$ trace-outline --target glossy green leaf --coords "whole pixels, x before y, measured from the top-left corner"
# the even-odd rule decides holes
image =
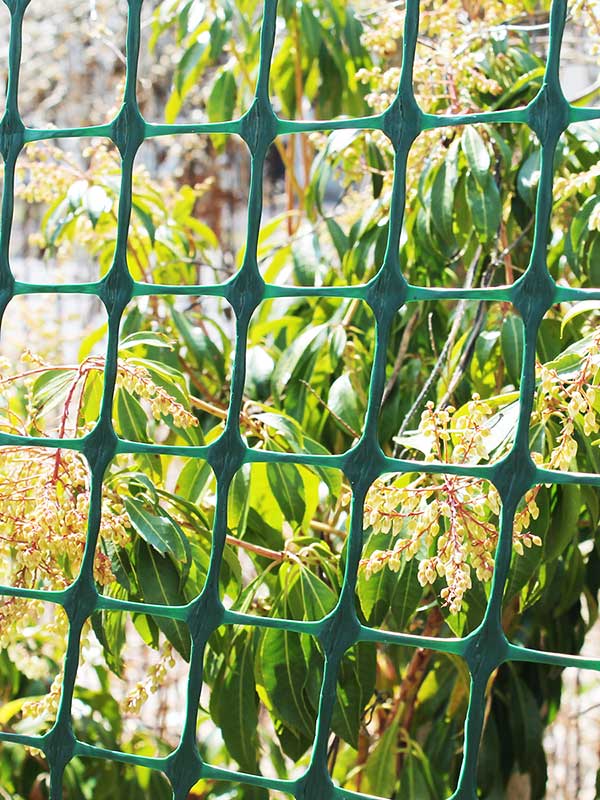
[[[344,373],[331,384],[327,400],[327,404],[331,411],[334,419],[341,430],[348,434],[350,430],[354,431],[356,435],[360,435],[363,427],[363,419],[364,409],[361,409],[356,393],[352,385],[349,375]]]
[[[213,696],[218,697],[219,706],[218,710],[211,706],[211,712],[216,715],[228,752],[238,763],[243,771],[256,772],[258,749],[258,698],[255,687],[254,668],[254,632],[249,629],[243,633],[235,636],[232,647],[226,656],[223,668],[218,677],[218,685],[213,690]]]
[[[312,740],[314,733],[315,710],[308,707],[305,689],[308,679],[308,665],[303,651],[299,634],[279,629],[271,629],[264,632],[259,652],[261,677],[266,695],[278,718],[294,731]]]
[[[140,539],[136,544],[136,558],[135,565],[144,602],[151,604],[170,606],[186,605],[186,600],[180,589],[180,579],[177,569],[169,556],[162,556],[152,547]],[[189,662],[191,643],[188,627],[183,622],[165,617],[157,616],[153,618],[156,624],[175,648],[185,660]]]
[[[484,183],[478,180],[471,174],[466,178],[466,197],[474,226],[479,236],[480,241],[487,242],[497,235],[498,230],[501,220],[501,202],[499,190],[492,176],[488,176]]]
[[[576,484],[566,484],[558,491],[555,505],[551,508],[551,522],[544,541],[544,558],[551,561],[559,556],[568,544],[577,534],[577,525],[581,504],[581,488]]]
[[[293,464],[284,464],[270,461],[267,465],[267,476],[270,488],[273,494],[273,498],[283,513],[284,519],[291,523],[301,524],[304,515],[306,503],[304,482],[298,468]]]
[[[383,733],[370,756],[364,773],[367,783],[370,792],[380,797],[391,797],[396,783],[396,755],[399,745],[399,728],[400,716],[396,714]]]
[[[148,418],[146,413],[137,399],[130,394],[124,389],[119,388],[116,391],[115,413],[116,411],[115,426],[118,434],[125,439],[136,442],[147,441],[147,428]]]
[[[250,491],[251,469],[251,465],[245,465],[236,472],[230,486],[228,496],[228,527],[240,538],[244,536],[248,516],[250,501]]]
[[[484,140],[474,125],[466,125],[461,140],[462,149],[465,154],[468,164],[471,173],[481,187],[484,188],[488,186],[490,176],[491,160],[489,152]]]
[[[502,354],[509,379],[514,386],[518,387],[520,383],[522,366],[524,353],[524,327],[521,318],[515,314],[508,314],[502,324],[501,335],[501,342]]]
[[[210,122],[215,122],[232,119],[234,114],[237,96],[237,88],[235,78],[232,72],[225,67],[214,83],[207,102],[207,109],[208,117]]]

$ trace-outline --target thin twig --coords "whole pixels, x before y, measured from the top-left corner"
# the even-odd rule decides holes
[[[464,349],[459,362],[453,373],[443,398],[438,403],[437,408],[441,409],[448,404],[459,383],[462,379],[471,361],[474,354],[476,341],[481,331],[485,317],[485,309],[482,303],[478,308],[476,316]]]
[[[310,527],[318,531],[326,533],[334,534],[342,538],[347,538],[347,532],[336,527],[332,525],[315,520],[311,520]]]
[[[281,562],[285,560],[287,556],[286,551],[278,551],[263,547],[227,534],[226,539],[227,543],[233,546],[236,546],[260,556],[267,558],[273,561],[277,561]]]
[[[315,397],[320,404],[324,407],[339,424],[355,438],[360,439],[361,434],[355,430],[332,410],[329,406],[311,386],[309,383],[301,379],[299,382],[303,384]]]
[[[404,419],[397,434],[396,438],[402,436],[406,429],[436,380],[453,346],[463,320],[468,300],[461,300],[457,305],[455,317],[447,339],[441,352],[428,378]],[[465,288],[471,288],[473,283],[477,265],[482,254],[482,247],[479,245],[468,269],[465,282]],[[395,442],[393,454],[396,458],[400,448],[400,442]]]
[[[411,337],[419,317],[418,308],[409,319],[404,329],[401,339],[397,356],[394,365],[392,373],[385,387],[381,401],[382,405],[386,403],[393,390],[398,377],[409,347]]]
[[[453,393],[466,372],[474,355],[476,342],[482,328],[485,317],[485,307],[482,302],[478,308],[476,316],[459,362],[453,373],[452,377],[443,397],[438,403],[437,408],[440,409],[448,404]],[[481,282],[482,288],[486,288],[492,280],[497,260],[493,259],[483,276]]]

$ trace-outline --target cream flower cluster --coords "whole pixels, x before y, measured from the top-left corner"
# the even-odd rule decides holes
[[[477,463],[488,458],[489,454],[486,442],[491,433],[487,422],[491,413],[490,406],[481,401],[478,394],[474,394],[471,401],[467,404],[466,413],[456,414],[456,409],[452,406],[435,411],[433,402],[429,401],[421,417],[420,432],[431,441],[431,450],[426,460],[460,464]]]
[[[364,528],[373,532],[388,534],[396,541],[390,549],[376,551],[360,563],[367,579],[386,567],[397,572],[403,563],[417,557],[419,561],[418,578],[422,586],[433,585],[440,579],[445,582],[439,594],[452,615],[460,612],[465,594],[472,586],[473,574],[478,581],[489,582],[493,576],[494,556],[498,541],[498,520],[500,513],[500,500],[497,490],[488,482],[469,476],[446,474],[422,474],[412,480],[406,475],[391,481],[383,478],[376,481],[367,494],[364,509]],[[453,407],[437,411],[430,402],[421,416],[420,432],[432,441],[430,460],[464,464],[476,463],[489,457],[486,442],[489,435],[488,421],[491,410],[476,394],[467,405],[466,413],[457,414]],[[537,491],[533,490],[526,495],[523,508],[519,510],[514,522],[513,543],[515,552],[523,555],[524,547],[541,546],[541,539],[527,530],[531,520],[538,518],[539,512],[535,499]]]
[[[439,593],[453,614],[460,610],[465,592],[472,586],[471,571],[475,571],[478,579],[484,581],[490,580],[493,572],[493,555],[498,539],[497,527],[490,519],[490,507],[499,503],[495,489],[482,481],[473,478],[449,475],[421,476],[404,486],[400,486],[380,480],[374,483],[366,497],[364,526],[376,532],[390,533],[396,540],[392,549],[375,552],[361,563],[367,578],[386,567],[397,572],[403,560],[408,561],[419,555],[418,579],[422,586],[435,583],[441,577],[446,585]]]
[[[0,579],[4,583],[17,586],[63,589],[76,577],[86,544],[89,501],[88,474],[82,457],[74,451],[29,447],[2,448],[2,465],[0,469],[0,520],[3,524],[3,535],[0,539],[0,553],[2,560]],[[101,529],[101,536],[122,544],[126,541],[128,520],[121,506],[105,513]],[[99,552],[96,556],[96,568],[104,584],[114,579],[110,566],[105,564],[105,556]]]
[[[57,713],[61,697],[64,675],[61,670],[54,678],[47,694],[35,700],[27,701],[22,708],[22,712],[24,717],[42,718],[46,721],[53,721]]]
[[[148,402],[153,418],[158,421],[165,416],[172,415],[175,425],[182,428],[190,428],[198,425],[198,420],[194,414],[187,409],[162,387],[157,385],[152,379],[147,369],[128,360],[121,359],[118,366],[117,381],[118,386]]]
[[[48,676],[50,663],[61,663],[64,656],[68,626],[67,614],[58,606],[49,607],[42,602],[23,598],[6,598],[0,604],[0,647],[5,648],[11,661],[21,673],[31,680],[45,680]],[[54,720],[60,698],[62,683],[62,671],[54,677],[47,694],[23,703],[22,716],[43,718],[45,722]]]
[[[536,370],[539,385],[535,416],[543,424],[552,419],[560,424],[560,433],[555,445],[548,458],[548,466],[553,469],[562,470],[571,469],[579,448],[575,436],[576,428],[581,427],[585,436],[589,436],[600,431],[600,423],[596,406],[598,398],[598,391],[594,383],[597,373],[600,368],[600,332],[591,334],[588,348],[577,370],[560,373],[557,369],[538,363]]]
[[[167,677],[168,672],[173,670],[176,665],[173,649],[169,642],[165,641],[162,646],[160,652],[160,660],[155,664],[148,667],[146,676],[143,681],[138,682],[133,689],[124,699],[121,704],[121,709],[125,714],[134,715],[138,715],[142,707],[147,701],[150,695],[157,692],[164,684]]]

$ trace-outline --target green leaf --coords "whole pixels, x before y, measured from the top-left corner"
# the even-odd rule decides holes
[[[589,233],[589,221],[599,202],[597,196],[592,196],[587,199],[572,219],[568,233],[565,239],[564,252],[569,264],[578,277],[580,273],[580,266],[581,251]]]
[[[374,646],[363,643],[355,646],[345,654],[341,662],[336,691],[336,701],[332,721],[332,730],[352,747],[357,749],[362,716],[365,706],[373,694],[375,687],[376,665],[376,650]]]
[[[209,363],[222,381],[226,381],[226,375],[224,357],[213,341],[205,334],[201,328],[192,324],[185,315],[173,308],[171,312],[174,324],[181,335],[188,350],[199,367],[203,368]]]
[[[332,611],[336,604],[337,600],[337,595],[324,581],[308,569],[302,566],[299,571],[299,586],[301,594],[303,617],[308,620],[318,620],[323,618]],[[302,618],[299,614],[297,618]]]
[[[205,489],[213,474],[210,465],[201,459],[191,458],[185,465],[178,476],[175,493],[191,503],[197,503],[200,499]]]
[[[343,324],[335,325],[331,333],[329,351],[330,358],[335,365],[342,357],[347,341],[347,334]]]
[[[533,211],[535,209],[537,192],[539,183],[541,158],[540,151],[536,149],[528,156],[522,164],[518,172],[516,184],[519,197],[523,200],[529,209]]]
[[[224,69],[214,83],[207,102],[207,109],[208,117],[210,122],[228,121],[233,119],[235,109],[237,94],[237,86],[232,72],[228,69]]]
[[[504,593],[504,603],[505,605],[526,586],[539,567],[542,559],[543,552],[541,547],[532,546],[531,548],[525,548],[522,556],[516,553],[513,553],[510,569],[509,576]],[[523,598],[526,605],[526,597]]]
[[[328,230],[330,236],[341,263],[343,260],[350,247],[349,239],[340,226],[332,217],[326,217],[325,220]]]
[[[151,214],[146,210],[142,206],[139,202],[133,201],[132,204],[132,210],[140,220],[148,235],[152,246],[154,246],[156,229],[153,222]]]
[[[174,563],[168,556],[162,557],[142,539],[138,539],[135,549],[135,566],[143,598],[145,603],[168,606],[178,606],[186,604],[186,600],[180,589],[180,578]],[[177,620],[161,616],[151,618],[175,648],[185,660],[189,661],[191,646],[190,634],[187,625]]]
[[[356,393],[348,374],[344,373],[330,385],[327,403],[333,414],[333,418],[344,433],[348,433],[348,429],[340,423],[340,419],[359,436],[363,428],[363,418]]]
[[[454,238],[453,233],[453,219],[455,192],[458,179],[458,173],[456,155],[457,146],[454,142],[445,159],[440,166],[433,181],[430,195],[431,217],[432,224],[444,243],[451,244]]]
[[[369,757],[364,774],[370,792],[381,797],[392,797],[396,781],[396,755],[398,747],[398,736],[400,715],[397,713],[382,735]]]
[[[108,323],[106,322],[97,327],[84,337],[81,343],[78,354],[78,360],[81,362],[85,360],[94,350],[95,346],[104,340],[108,331]]]
[[[361,609],[369,626],[380,626],[389,610],[390,603],[392,574],[390,570],[384,569],[367,578],[364,571],[360,570],[357,581],[357,594]],[[383,550],[388,549],[390,542],[390,536],[386,534],[374,534],[369,537],[363,554],[366,558],[378,549]]]
[[[267,412],[256,415],[256,419],[274,430],[284,439],[290,451],[297,453],[310,453],[316,455],[330,455],[329,451],[322,445],[304,434],[303,430],[296,420],[286,415]],[[338,497],[341,487],[341,473],[337,470],[325,467],[313,467],[314,472],[319,475],[328,488],[333,497]]]
[[[595,287],[600,284],[600,236],[595,232],[587,251],[587,267],[589,274],[590,285]]]
[[[501,107],[506,109],[512,101],[522,92],[531,87],[531,91],[536,91],[541,87],[545,71],[545,66],[538,66],[520,75],[516,81],[512,83],[509,90],[501,95],[498,99],[490,108],[490,110],[495,110]]]
[[[134,594],[134,587],[132,583],[133,571],[128,552],[126,549],[117,545],[109,539],[104,539],[102,545],[111,562],[111,569],[118,583],[125,591],[129,595]]]
[[[0,706],[0,725],[7,726],[11,719],[21,712],[24,704],[31,701],[42,700],[46,695],[29,695],[13,699]]]
[[[184,554],[184,546],[181,540],[186,538],[179,526],[172,518],[165,514],[160,516],[149,512],[143,502],[134,497],[124,496],[123,501],[132,526],[141,538],[162,555],[169,554],[179,560]]]
[[[417,578],[418,572],[418,562],[414,558],[409,561],[403,561],[399,573],[392,573],[393,579],[390,602],[392,618],[396,630],[401,631],[407,630],[408,624],[420,604],[423,594],[423,589]]]
[[[245,532],[250,504],[250,494],[251,464],[245,464],[235,474],[231,483],[228,495],[228,506],[227,525],[235,534],[238,538],[242,538]]]
[[[312,59],[317,56],[321,47],[322,36],[321,35],[321,26],[317,17],[308,4],[303,3],[300,8],[301,39],[305,47],[304,48],[309,58]]]
[[[174,76],[174,82],[177,93],[181,96],[185,96],[185,90],[187,81],[194,73],[199,63],[206,52],[209,42],[206,38],[201,40],[196,40],[185,52],[179,61]]]
[[[487,187],[490,176],[491,159],[488,149],[483,139],[474,125],[467,125],[464,130],[461,140],[461,146],[466,158],[471,173],[481,187]]]
[[[579,603],[584,588],[585,576],[585,567],[582,554],[575,542],[568,550],[564,558],[564,575],[559,574],[560,590],[558,602],[554,604],[552,609],[553,615],[560,623],[569,627],[569,621],[563,617],[575,603]],[[583,641],[575,648],[578,652]],[[574,632],[573,628],[569,628],[570,635]]]
[[[93,630],[103,648],[103,655],[109,668],[119,677],[123,677],[124,662],[122,656],[122,651],[126,642],[125,613],[110,610],[110,612],[103,611],[94,613],[91,618]]]
[[[268,704],[272,706],[276,716],[298,735],[314,739],[315,709],[309,707],[305,689],[309,674],[309,665],[306,660],[299,634],[282,629],[269,629],[264,633],[258,656],[262,684],[266,693]]]
[[[172,340],[167,337],[164,333],[148,331],[139,331],[130,334],[122,339],[119,343],[119,350],[126,350],[134,348],[137,346],[147,346],[155,348],[160,348],[172,350],[173,346]]]
[[[33,406],[37,412],[48,411],[64,402],[68,390],[76,376],[76,371],[65,369],[50,369],[35,379],[32,389],[32,402]]]
[[[501,344],[502,354],[509,379],[515,387],[519,387],[523,362],[524,344],[524,327],[522,319],[517,314],[508,314],[504,320],[501,331]]]
[[[213,687],[213,693],[218,699],[219,709],[213,709],[211,701],[211,713],[216,716],[216,720],[222,732],[224,741],[229,754],[237,761],[243,771],[256,773],[258,740],[258,702],[254,674],[254,644],[255,632],[249,629],[235,636],[231,650],[227,655],[222,671],[218,678],[218,686]]]
[[[505,605],[519,592],[526,586],[538,569],[543,557],[543,547],[533,546],[529,548],[525,548],[522,556],[513,551],[509,574],[504,594],[504,601]],[[550,513],[549,490],[542,486],[537,493],[536,502],[540,513],[536,520],[532,519],[527,529],[530,534],[540,536],[544,542],[550,521]]]
[[[142,442],[147,440],[147,425],[148,419],[146,413],[137,399],[135,398],[124,389],[120,388],[116,390],[116,402],[115,407],[116,417],[115,422],[116,432],[125,439],[136,442]]]
[[[415,558],[408,561],[402,560],[399,572],[395,573],[387,567],[367,579],[363,570],[358,574],[357,593],[361,609],[369,626],[380,626],[389,612],[391,614],[394,629],[401,632],[406,631],[408,623],[414,614],[422,598],[423,590],[417,579],[418,563]],[[388,534],[379,534],[370,536],[365,553],[366,557],[377,549],[386,550],[392,545],[391,538]]]
[[[589,314],[600,311],[600,301],[596,300],[586,300],[574,304],[562,318],[560,331],[562,336],[565,328],[573,319],[582,314]]]
[[[437,795],[432,780],[430,767],[427,758],[424,754],[417,755],[412,747],[406,755],[401,776],[399,791],[399,797],[420,798],[424,800],[437,800]]]
[[[270,380],[275,366],[275,362],[266,349],[260,346],[252,346],[247,349],[246,358],[246,376],[245,391],[251,398],[263,401],[268,398],[270,391]]]
[[[510,669],[510,706],[508,716],[512,741],[515,754],[523,772],[529,772],[537,757],[542,747],[543,727],[539,709],[534,696],[525,682],[517,675],[515,669]]]
[[[471,214],[474,226],[479,236],[480,241],[486,242],[496,236],[501,220],[501,202],[499,190],[492,176],[489,174],[484,184],[478,180],[470,173],[466,180],[466,198]]]
[[[472,586],[465,595],[461,609],[457,614],[451,614],[448,606],[443,604],[440,598],[440,593],[444,585],[443,579],[438,579],[434,586],[441,612],[447,624],[456,636],[461,636],[470,633],[482,622],[487,606],[488,600],[484,586],[480,581],[474,581]]]
[[[329,332],[329,326],[324,324],[308,328],[295,338],[293,342],[280,355],[273,373],[273,383],[278,396],[282,396],[291,379],[297,375],[307,380],[312,372],[312,367],[318,353],[325,343]]]
[[[557,497],[555,505],[551,510],[551,521],[543,544],[545,561],[551,561],[558,557],[564,550],[573,537],[577,536],[578,529],[577,525],[581,506],[581,487],[576,484],[566,484],[557,489]]]
[[[297,467],[293,464],[283,464],[270,461],[267,465],[267,478],[274,498],[283,513],[284,519],[291,523],[301,524],[303,519],[306,505],[304,483]]]

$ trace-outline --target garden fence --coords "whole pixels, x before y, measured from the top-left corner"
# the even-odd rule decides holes
[[[83,439],[57,439],[0,434],[0,445],[72,448],[86,456],[91,472],[91,497],[86,549],[79,577],[67,590],[54,592],[0,586],[0,595],[33,598],[61,605],[68,615],[69,629],[62,695],[55,725],[43,736],[1,732],[0,740],[37,748],[46,755],[51,769],[51,800],[62,798],[63,771],[73,757],[114,760],[162,771],[171,782],[175,800],[184,800],[199,779],[224,780],[278,790],[305,800],[366,796],[334,786],[327,769],[327,748],[339,666],[344,652],[358,641],[398,644],[454,654],[464,659],[472,676],[463,761],[455,798],[475,799],[477,755],[484,717],[486,683],[494,670],[505,661],[527,661],[600,670],[600,660],[530,650],[508,642],[501,626],[501,603],[511,557],[513,518],[521,497],[535,483],[580,483],[600,487],[599,475],[553,472],[534,465],[529,452],[529,419],[535,392],[535,346],[538,329],[546,311],[556,302],[600,298],[600,290],[579,290],[556,285],[546,265],[552,205],[553,156],[560,137],[570,123],[600,118],[600,109],[572,107],[564,97],[559,80],[560,53],[567,12],[567,0],[553,1],[545,82],[534,100],[525,108],[464,115],[432,115],[421,112],[413,93],[412,72],[419,25],[419,1],[407,0],[402,69],[397,95],[388,110],[378,115],[329,121],[288,121],[277,117],[269,101],[269,79],[276,27],[276,0],[265,0],[261,36],[261,57],[254,102],[242,118],[221,123],[164,125],[145,122],[138,108],[136,91],[142,0],[129,0],[124,101],[115,119],[107,125],[62,129],[26,129],[18,109],[19,70],[22,57],[22,21],[29,0],[4,0],[11,13],[7,106],[0,125],[0,148],[5,168],[0,241],[0,307],[3,311],[13,296],[36,293],[84,293],[98,296],[107,309],[109,333],[101,414],[95,429]],[[406,303],[442,298],[510,302],[522,318],[525,331],[519,419],[511,452],[498,464],[462,466],[427,462],[427,472],[474,476],[494,483],[502,499],[501,529],[491,592],[483,623],[463,639],[438,639],[374,629],[360,624],[355,607],[355,587],[362,546],[363,505],[368,487],[381,474],[424,471],[422,463],[385,457],[377,440],[377,423],[385,380],[386,346],[394,314]],[[541,162],[533,247],[527,272],[510,287],[455,289],[411,286],[402,274],[399,255],[407,158],[412,142],[423,131],[440,127],[506,123],[528,125],[540,140]],[[263,194],[263,168],[267,150],[276,137],[297,133],[341,129],[382,130],[395,150],[395,170],[387,249],[376,276],[367,285],[312,288],[282,287],[263,282],[256,260]],[[286,454],[248,449],[240,436],[239,421],[244,383],[246,334],[252,313],[263,299],[295,296],[357,298],[371,306],[376,322],[377,344],[364,434],[350,452],[340,456]],[[219,600],[218,579],[225,542],[228,491],[234,475],[244,462],[290,462],[342,469],[352,487],[353,499],[343,589],[336,608],[320,622],[255,617],[225,609]],[[251,177],[245,258],[235,277],[220,285],[151,285],[131,280],[126,257],[129,220],[132,208],[132,176],[135,154],[147,138],[181,134],[236,134],[244,139],[251,153]],[[318,637],[326,659],[311,761],[303,776],[289,781],[235,772],[202,762],[197,744],[196,717],[202,685],[203,654],[209,636],[219,626],[232,624],[286,629]],[[228,418],[221,438],[207,447],[183,448],[128,442],[116,436],[112,422],[120,319],[130,298],[153,294],[224,297],[236,315],[236,347]],[[208,460],[217,478],[217,500],[209,574],[203,592],[186,607],[146,605],[103,596],[97,591],[93,575],[93,559],[100,526],[103,475],[116,453],[142,453],[181,455]],[[75,739],[71,711],[83,625],[93,612],[104,609],[149,613],[187,623],[193,643],[187,687],[187,711],[179,745],[167,758],[155,758],[104,750]],[[16,160],[25,143],[58,138],[108,136],[118,148],[122,161],[117,241],[112,268],[102,280],[93,283],[50,285],[15,281],[9,261]]]

